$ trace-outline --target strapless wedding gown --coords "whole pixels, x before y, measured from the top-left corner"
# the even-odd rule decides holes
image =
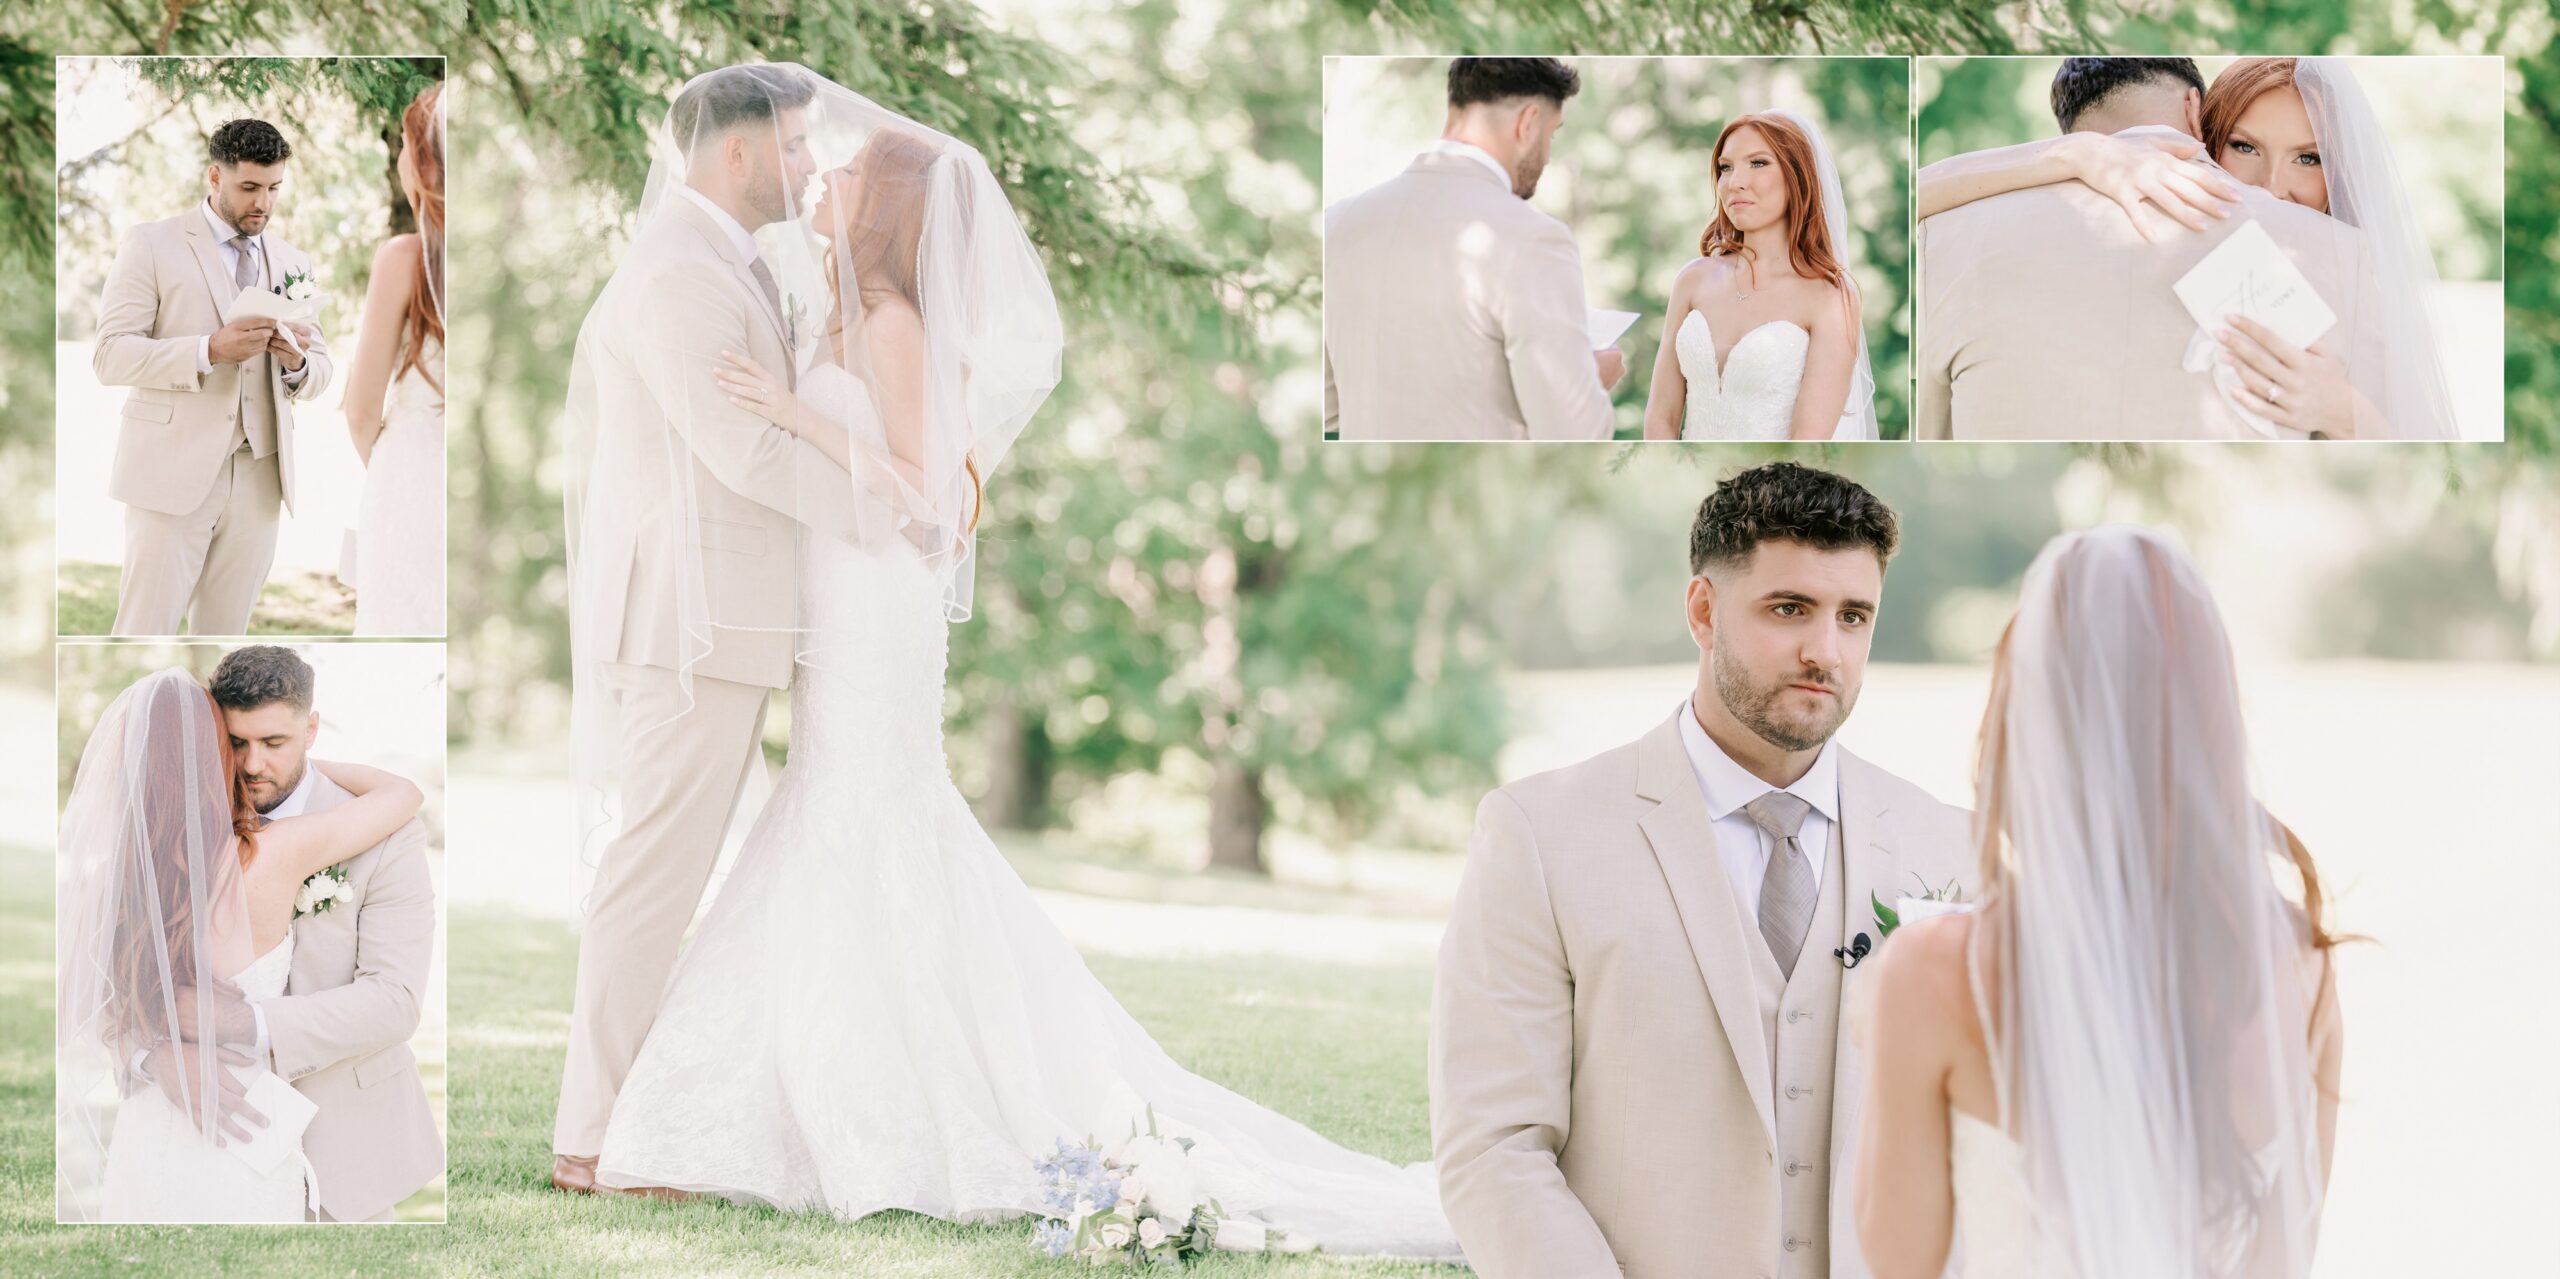
[[[186,1116],[155,1085],[141,1084],[118,1106],[107,1150],[101,1198],[103,1220],[122,1222],[302,1222],[308,1200],[307,1163],[297,1154],[262,1176],[224,1149],[209,1143]],[[250,964],[234,980],[252,1001],[283,995],[290,970],[294,942],[289,932],[283,942]]]
[[[383,429],[367,464],[358,516],[355,633],[359,635],[443,636],[446,632],[446,444],[443,395],[419,370],[404,371],[388,392]],[[431,343],[426,355],[429,366],[441,367],[441,346]]]
[[[1802,327],[1787,321],[1769,321],[1746,331],[1728,352],[1723,369],[1716,368],[1714,335],[1702,313],[1692,310],[1675,336],[1675,353],[1688,389],[1682,436],[1683,440],[1786,441],[1806,364],[1809,336]]]
[[[599,1160],[607,1184],[665,1186],[852,1219],[895,1208],[955,1221],[1001,1221],[1040,1208],[1034,1161],[1063,1139],[1117,1141],[1154,1111],[1164,1136],[1190,1136],[1202,1197],[1334,1253],[1449,1258],[1459,1255],[1428,1164],[1401,1167],[1346,1149],[1175,1064],[1093,976],[978,824],[951,780],[942,742],[947,629],[939,580],[903,537],[863,547],[803,531],[800,560],[802,607],[833,648],[804,655],[793,684],[790,759],[671,981],[669,994],[618,1097]],[[867,394],[843,368],[821,364],[801,379],[799,394],[877,449],[885,446]]]
[[[1950,1160],[1957,1240],[1962,1248],[1964,1279],[2070,1279],[2076,1268],[2042,1234],[2027,1176],[2023,1149],[2013,1138],[1995,1126],[1950,1106],[1951,1142]]]

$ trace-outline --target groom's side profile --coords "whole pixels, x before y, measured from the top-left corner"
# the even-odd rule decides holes
[[[619,826],[603,846],[582,924],[576,992],[554,1134],[553,1186],[574,1193],[595,1193],[594,1167],[616,1096],[664,997],[682,935],[699,904],[759,744],[769,692],[790,685],[794,661],[796,545],[801,525],[850,539],[856,535],[850,477],[814,447],[731,400],[713,378],[724,351],[740,351],[787,380],[797,375],[789,314],[753,233],[801,216],[800,195],[815,173],[804,117],[815,88],[793,69],[754,65],[727,68],[690,81],[669,111],[670,142],[686,159],[684,180],[638,233],[580,331],[573,383],[592,395],[593,456],[572,507],[571,642],[580,667],[579,697],[603,700],[619,766]]]
[[[2121,440],[2262,439],[2217,387],[2210,373],[2181,367],[2198,327],[2171,286],[2243,226],[2259,224],[2339,318],[2320,345],[2335,352],[2368,398],[2380,396],[2380,305],[2375,269],[2356,230],[2341,221],[2239,182],[2229,216],[2191,230],[2158,218],[2166,233],[2155,243],[2140,232],[2115,200],[2077,181],[2058,181],[1993,195],[1938,212],[1919,222],[1915,437],[1924,439]],[[2060,131],[2193,141],[2199,136],[2203,76],[2189,58],[2082,57],[2065,59],[2052,84],[2052,105]],[[2220,175],[2198,144],[2189,165]]]
[[[1727,479],[1701,505],[1691,531],[1685,619],[1701,654],[1696,684],[1676,711],[1631,745],[1496,789],[1482,803],[1459,895],[1439,953],[1429,1054],[1433,1143],[1444,1203],[1471,1265],[1490,1279],[1670,1279],[1695,1276],[1865,1276],[1845,1195],[1864,1070],[1838,1029],[1845,991],[1862,978],[1835,950],[1883,942],[1872,904],[1971,877],[1965,815],[1832,742],[1858,698],[1898,523],[1888,506],[1848,478],[1776,462]]]
[[[127,507],[122,571],[113,634],[126,636],[207,635],[244,635],[275,554],[279,509],[294,505],[294,403],[316,399],[328,385],[334,365],[317,327],[293,325],[289,336],[273,320],[224,317],[244,290],[277,289],[312,270],[308,257],[269,228],[286,181],[291,147],[272,125],[252,118],[222,124],[209,138],[204,198],[184,213],[132,228],[121,244],[101,296],[92,368],[102,385],[132,387],[122,411],[108,495]]]
[[[1580,255],[1570,228],[1529,205],[1580,77],[1571,66],[1554,58],[1457,58],[1448,69],[1448,110],[1443,136],[1396,177],[1330,208],[1325,217],[1324,421],[1342,440],[1588,440],[1609,438],[1615,425],[1608,394],[1626,372],[1619,349],[1591,350]]]

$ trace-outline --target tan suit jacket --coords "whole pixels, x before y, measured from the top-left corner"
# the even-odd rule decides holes
[[[736,246],[706,212],[678,193],[642,229],[591,310],[579,337],[580,359],[595,380],[596,441],[573,588],[571,636],[583,657],[642,666],[683,669],[691,637],[684,636],[679,601],[691,589],[696,561],[712,633],[709,653],[689,668],[696,674],[769,688],[787,687],[793,663],[797,544],[801,524],[849,539],[857,536],[850,478],[813,445],[733,404],[713,377],[724,349],[743,350],[779,379],[797,375],[782,316],[766,301]],[[664,495],[690,490],[693,518],[667,508]],[[801,299],[812,313],[824,313],[824,299]]]
[[[1610,438],[1615,420],[1587,336],[1587,304],[1577,246],[1568,228],[1516,196],[1498,174],[1469,156],[1433,153],[1418,157],[1403,174],[1328,209],[1325,222],[1325,421],[1344,440],[1602,440]]]
[[[2344,223],[2246,186],[2237,210],[2201,231],[2172,230],[2160,244],[2145,243],[2116,203],[2076,181],[2000,194],[1940,213],[1920,222],[1916,439],[2090,441],[2261,439],[2215,387],[2209,372],[2186,372],[2180,364],[2196,325],[2170,287],[2222,240],[2252,219],[2263,225],[2340,318],[2323,342],[2347,362],[2352,379],[2379,403],[2381,327],[2377,281],[2360,233]]]
[[[1776,1082],[1761,1020],[1751,947],[1766,952],[1719,861],[1711,819],[1673,718],[1631,745],[1500,788],[1485,799],[1438,966],[1430,1056],[1432,1129],[1445,1206],[1471,1264],[1489,1279],[1592,1279],[1778,1275],[1782,1269]],[[1919,882],[1971,881],[1966,814],[1843,751],[1839,769],[1845,907],[1836,946],[1879,932],[1869,902],[1918,892]],[[1849,1196],[1864,1065],[1845,1034],[1837,1045],[1831,1091],[1829,1252],[1835,1276],[1863,1276]],[[1841,973],[1839,1001],[1845,1005],[1871,968]],[[1811,938],[1799,963],[1837,962]]]
[[[318,1178],[322,1208],[337,1221],[360,1221],[382,1214],[445,1171],[445,1142],[419,1073],[411,1044],[433,968],[437,921],[423,822],[413,819],[388,838],[343,863],[353,897],[293,924],[295,948],[285,996],[263,1003],[276,1070],[319,1107],[303,1139]],[[351,800],[350,793],[321,775],[304,811],[319,813]]]
[[[132,387],[125,403],[110,480],[111,499],[171,516],[191,512],[203,502],[230,457],[240,417],[241,365],[218,363],[199,375],[197,361],[202,339],[223,327],[223,310],[240,291],[199,208],[134,228],[125,235],[103,291],[92,368],[103,385]],[[273,400],[278,464],[284,507],[292,510],[295,490],[293,403],[316,399],[328,386],[334,365],[323,335],[315,332],[305,358],[306,372],[297,387],[287,387],[280,362],[265,360]],[[262,235],[270,275],[277,280],[311,268],[309,258],[274,232]]]

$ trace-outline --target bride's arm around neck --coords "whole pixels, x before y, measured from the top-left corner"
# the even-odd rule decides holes
[[[405,233],[385,241],[374,257],[359,326],[359,340],[341,405],[359,459],[367,461],[382,429],[389,386],[394,378],[407,313],[414,292],[416,268],[422,251],[419,236]]]
[[[1856,371],[1863,310],[1853,282],[1847,287],[1827,286],[1824,299],[1816,305],[1804,369],[1789,429],[1791,441],[1828,441],[1838,433]]]
[[[423,793],[417,785],[388,771],[363,765],[312,760],[309,765],[350,793],[352,799],[322,812],[281,819],[260,832],[258,865],[272,862],[296,883],[316,872],[358,854],[389,837],[418,814],[423,805]]]

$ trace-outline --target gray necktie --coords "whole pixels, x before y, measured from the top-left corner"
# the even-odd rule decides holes
[[[1814,873],[1797,835],[1813,807],[1805,800],[1783,791],[1773,791],[1744,806],[1744,812],[1768,837],[1768,858],[1761,886],[1757,923],[1782,973],[1790,977],[1814,912],[1818,888]]]
[[[243,289],[252,287],[258,279],[255,242],[249,235],[236,236],[234,243],[236,250],[235,283]]]
[[[268,357],[262,352],[242,362],[240,440],[250,446],[254,457],[265,458],[276,449],[275,412],[267,389]],[[256,286],[260,277],[256,243],[252,236],[238,235],[233,242],[236,249],[235,283],[244,291]]]
[[[749,262],[751,274],[758,284],[778,326],[782,325],[784,312],[776,279],[759,256]],[[791,361],[786,359],[782,373],[787,386],[796,387],[796,370]]]

